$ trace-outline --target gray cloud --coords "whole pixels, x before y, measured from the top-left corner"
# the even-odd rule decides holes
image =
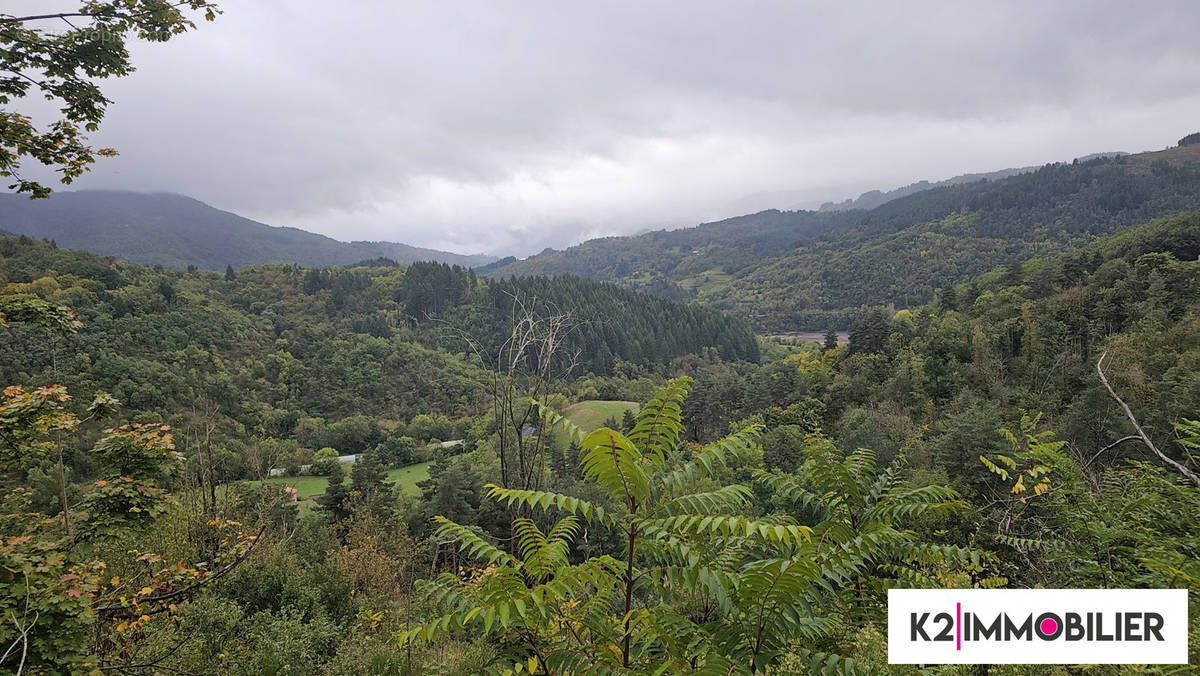
[[[594,235],[634,232],[649,226],[683,226],[752,209],[839,199],[920,179],[1062,160],[1097,151],[1157,149],[1200,127],[1200,5],[1187,1],[1144,4],[1110,1],[988,3],[604,2],[319,3],[308,0],[225,0],[223,17],[172,43],[136,47],[137,73],[108,87],[115,104],[96,142],[118,147],[122,157],[103,162],[77,186],[179,191],[276,225],[293,225],[345,239],[387,239],[456,250],[524,254]]]

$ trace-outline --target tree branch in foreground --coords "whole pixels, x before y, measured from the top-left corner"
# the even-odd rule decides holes
[[[1142,441],[1153,453],[1187,479],[1195,486],[1200,487],[1200,477],[1186,467],[1163,453],[1153,442],[1140,426],[1129,406],[1119,397],[1110,384],[1102,369],[1102,364],[1108,353],[1107,351],[1101,354],[1096,366],[1096,370],[1102,383],[1110,395],[1121,407]]]

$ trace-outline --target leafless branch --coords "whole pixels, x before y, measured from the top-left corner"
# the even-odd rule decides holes
[[[66,21],[70,18],[107,18],[123,20],[129,20],[148,15],[160,10],[156,9],[129,13],[122,12],[107,14],[95,12],[64,12],[22,16],[0,15],[0,24],[21,23],[43,20],[61,20]],[[173,9],[193,4],[188,0],[183,0],[168,6]],[[207,6],[216,7],[206,4],[194,8],[201,9]]]
[[[21,17],[9,16],[0,17],[0,23],[23,23],[31,21],[57,19],[66,19],[70,17],[95,17],[96,15],[91,13],[75,12],[66,12],[64,13],[56,13],[37,15],[30,15]]]
[[[1121,407],[1134,428],[1138,436],[1147,447],[1164,462],[1170,466],[1196,486],[1200,487],[1200,477],[1189,469],[1165,454],[1158,448],[1140,426],[1130,408],[1117,394],[1110,384],[1102,369],[1102,364],[1108,353],[1107,351],[1101,354],[1096,366],[1096,370],[1103,385],[1110,395]]]
[[[176,672],[180,670],[162,665],[161,662],[172,656],[188,641],[193,637],[194,632],[185,636],[159,657],[145,662],[134,664],[106,664],[99,667],[99,671],[120,671],[128,669],[136,669],[151,668]]]
[[[19,635],[0,658],[1,664],[10,656],[17,645],[21,644],[21,659],[15,674],[19,676],[23,671],[27,658],[29,639],[29,633],[36,624],[40,616],[40,612],[35,614],[27,626],[22,626],[15,616],[11,618],[18,631]],[[26,574],[25,579],[26,592],[25,607],[22,617],[27,617],[29,612],[29,605],[31,593],[28,576]]]
[[[140,600],[141,603],[158,603],[182,596],[218,580],[230,572],[248,558],[259,541],[266,528],[265,524],[243,553],[214,573],[180,589],[170,592],[146,597]],[[129,607],[118,603],[97,608],[96,612],[118,615],[131,615],[134,611]],[[138,611],[144,614],[151,614],[162,611],[157,609],[148,612]]]
[[[1087,469],[1100,455],[1124,442],[1132,440],[1140,440],[1140,437],[1135,435],[1131,435],[1122,438],[1102,448],[1089,460],[1083,465],[1081,469]]]

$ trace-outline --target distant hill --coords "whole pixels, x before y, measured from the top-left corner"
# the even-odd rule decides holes
[[[924,180],[899,188],[887,191],[874,190],[863,193],[856,199],[848,199],[838,203],[828,202],[821,205],[819,211],[836,211],[857,209],[870,210],[896,199],[934,188],[971,183],[1000,180],[1037,170],[1037,165],[1020,168],[1009,168],[991,172],[964,174],[940,181],[932,182]],[[1119,157],[1129,153],[1117,151],[1090,154],[1076,159],[1075,162],[1084,162],[1096,159],[1105,159]]]
[[[965,174],[941,181],[932,182],[924,180],[902,187],[887,191],[873,190],[865,192],[855,199],[847,199],[841,202],[825,202],[820,206],[819,211],[871,210],[893,200],[927,190],[940,187],[993,180],[1000,180],[1012,176],[1036,170],[1038,167],[1024,167],[1022,168],[1010,168],[992,172]]]
[[[264,263],[295,263],[309,268],[351,264],[370,259],[387,258],[405,264],[417,261],[435,261],[474,267],[494,261],[495,257],[462,255],[389,242],[344,242],[292,227],[275,227],[223,211],[186,196],[168,193],[143,193],[120,191],[55,192],[48,200],[33,200],[13,194],[0,194],[0,231],[53,240],[59,245],[86,250],[144,264],[160,264],[174,268],[196,267],[215,270]]]
[[[594,240],[561,251],[549,250],[529,258],[493,266],[486,273],[494,276],[572,274],[619,282],[632,287],[671,296],[693,296],[709,305],[749,316],[758,330],[772,332],[845,327],[863,305],[915,306],[931,300],[934,290],[975,276],[995,267],[1058,252],[1161,216],[1200,209],[1200,145],[1186,145],[1162,151],[1127,155],[1102,154],[1094,159],[1052,164],[997,180],[965,182],[934,187],[888,201],[876,208],[827,211],[767,211],[684,229]]]

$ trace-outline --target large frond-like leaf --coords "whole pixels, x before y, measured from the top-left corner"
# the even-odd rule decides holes
[[[770,489],[774,495],[790,503],[804,507],[814,507],[824,513],[828,511],[822,497],[804,487],[796,477],[792,475],[756,469],[753,473],[754,480]]]
[[[654,569],[651,573],[665,582],[663,586],[664,598],[695,597],[699,595],[706,597],[720,612],[733,612],[736,606],[733,601],[732,594],[737,582],[735,574],[717,567],[700,564],[682,566],[673,566]]]
[[[692,379],[687,377],[680,377],[668,381],[641,409],[637,415],[635,424],[629,435],[629,439],[657,464],[661,465],[669,454],[674,451],[683,428],[682,421],[682,403],[689,393]]]
[[[808,527],[791,524],[782,524],[765,522],[734,515],[682,515],[659,519],[650,519],[639,522],[640,527],[649,533],[666,531],[684,535],[702,535],[718,539],[732,537],[759,538],[769,543],[785,545],[791,543],[799,546],[810,540],[812,531]]]
[[[863,519],[892,523],[902,519],[916,517],[925,517],[953,512],[966,506],[953,489],[944,486],[931,485],[915,488],[899,488],[886,492],[877,503],[862,513]]]
[[[709,491],[678,496],[659,504],[656,509],[656,516],[673,516],[683,514],[705,515],[727,513],[733,513],[745,507],[753,497],[753,493],[747,486],[735,484]]]
[[[752,448],[757,442],[762,430],[762,425],[751,425],[736,433],[723,438],[704,447],[695,453],[692,459],[676,469],[661,476],[661,484],[667,491],[684,492],[701,480],[712,478],[720,471],[727,467],[730,460],[740,457]]]
[[[823,676],[864,676],[869,672],[858,664],[854,659],[835,654],[809,650],[805,648],[798,648],[795,652],[795,657],[803,663],[807,674]]]
[[[901,451],[893,460],[885,470],[878,475],[869,493],[870,502],[876,502],[882,497],[885,492],[895,489],[899,483],[901,474],[907,463],[907,458],[905,453]]]
[[[800,600],[805,597],[807,588],[822,574],[818,565],[808,559],[768,559],[748,564],[741,573],[738,588],[738,599],[743,610],[741,617],[744,634],[757,665],[767,664],[792,640],[804,633],[809,616]]]
[[[544,427],[548,430],[558,427],[566,433],[568,441],[581,444],[586,435],[584,431],[568,419],[536,399],[530,402],[535,406]]]
[[[637,505],[645,502],[650,496],[650,482],[642,456],[633,443],[618,431],[607,428],[600,428],[586,437],[581,445],[584,453],[582,467],[584,476],[595,480],[609,495],[614,501],[630,504],[632,511]]]
[[[578,520],[572,516],[566,516],[551,529],[550,534],[543,534],[532,520],[525,518],[518,518],[513,523],[513,534],[523,562],[523,568],[530,577],[540,581],[549,578],[555,571],[568,565],[569,543],[578,527]]]
[[[863,487],[860,483],[860,472],[864,465],[865,459],[861,457],[848,459],[845,463],[835,456],[833,445],[823,441],[811,444],[806,449],[808,457],[801,469],[802,473],[812,484],[815,492],[822,496],[822,501],[830,511],[835,512],[845,507],[855,512],[862,505]]]
[[[613,520],[603,507],[575,497],[552,492],[503,488],[492,484],[488,484],[483,487],[488,491],[487,496],[509,506],[516,504],[548,511],[552,506],[569,514],[578,516],[590,523],[594,521],[609,525],[613,525]]]
[[[458,543],[459,551],[464,552],[473,558],[495,565],[517,565],[517,560],[485,539],[478,531],[469,527],[463,526],[441,516],[435,516],[433,520],[440,525],[433,538],[439,541],[453,540]]]
[[[529,589],[516,568],[502,568],[489,572],[479,583],[477,598],[473,600],[456,590],[454,576],[443,575],[433,598],[444,606],[448,601],[453,611],[398,633],[400,643],[429,642],[467,628],[487,634],[494,630],[505,631],[515,626],[542,626],[561,603],[571,604],[597,596],[606,597],[618,583],[621,564],[610,556],[599,556],[578,565],[559,569],[553,578]]]

